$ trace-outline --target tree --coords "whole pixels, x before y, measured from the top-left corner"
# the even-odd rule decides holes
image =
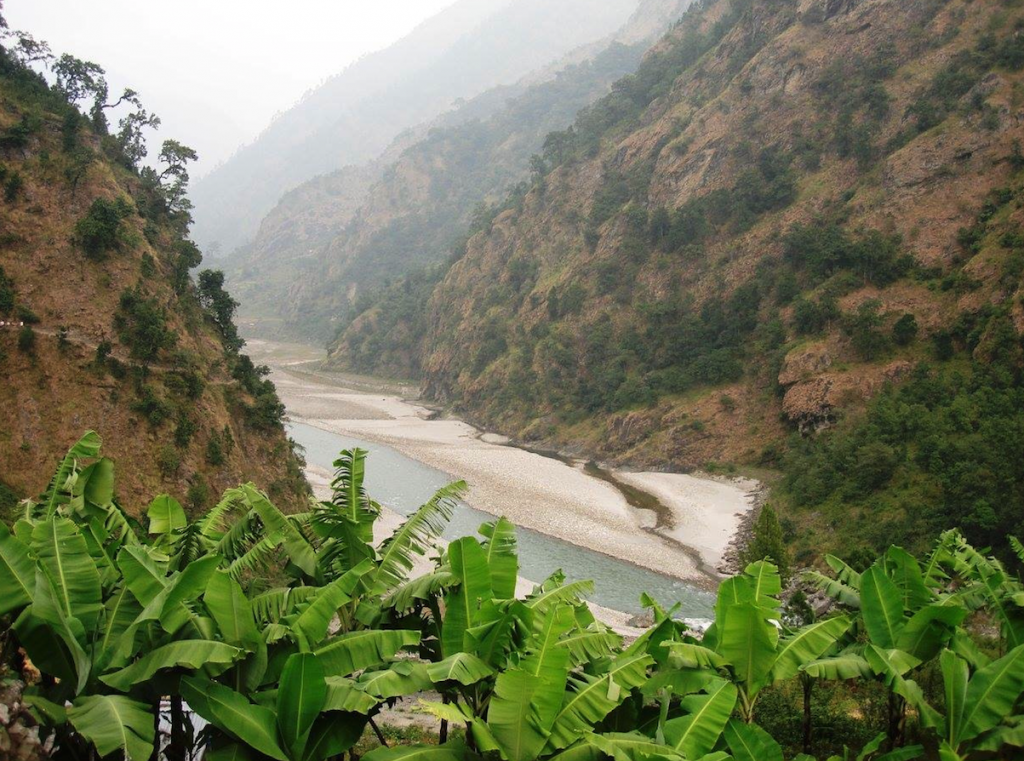
[[[197,153],[192,149],[174,140],[165,140],[159,154],[159,161],[165,166],[158,176],[168,208],[172,215],[179,218],[186,228],[190,225],[192,204],[187,197],[187,188],[189,180],[187,164],[198,159]]]
[[[225,277],[223,272],[218,270],[205,270],[199,273],[198,282],[198,288],[200,303],[208,310],[226,342],[233,346],[240,343],[233,321],[235,311],[239,304],[227,291],[224,287]]]
[[[8,30],[6,23],[0,15],[0,41],[4,42],[6,51],[12,56],[17,63],[24,67],[28,67],[35,63],[42,63],[47,66],[53,59],[53,55],[49,46],[45,41],[38,41],[31,35],[22,31]]]
[[[122,221],[131,213],[128,203],[123,197],[113,201],[98,197],[91,205],[88,213],[75,226],[75,240],[88,258],[96,260],[103,259],[111,251],[115,250],[121,245],[122,235]]]
[[[918,333],[918,324],[914,315],[907,312],[899,318],[894,325],[892,332],[894,342],[900,346],[907,346],[913,342],[916,338]]]
[[[761,560],[769,560],[776,566],[784,583],[788,579],[790,564],[789,557],[782,529],[775,511],[770,505],[765,505],[761,510],[753,529],[753,534],[751,539],[743,553],[743,566]]]
[[[122,118],[119,123],[119,130],[116,137],[117,143],[127,164],[135,169],[147,154],[147,147],[144,133],[145,129],[158,129],[161,123],[159,117],[154,114],[150,114],[142,107]]]
[[[104,77],[105,71],[97,64],[79,59],[69,54],[63,54],[52,64],[51,69],[56,81],[56,89],[65,97],[69,104],[76,105],[85,98],[92,99],[94,111],[99,109],[106,99],[109,90]]]

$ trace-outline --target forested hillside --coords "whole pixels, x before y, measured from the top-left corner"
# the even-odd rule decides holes
[[[606,94],[614,81],[634,70],[643,52],[683,13],[690,0],[643,0],[634,15],[612,36],[574,50],[566,59],[508,86],[494,88],[436,119],[406,131],[375,161],[319,177],[290,192],[264,220],[254,242],[238,251],[226,265],[231,285],[242,298],[242,317],[262,335],[287,335],[326,341],[348,320],[355,300],[371,301],[382,284],[415,269],[443,262],[458,245],[478,208],[500,202],[513,186],[529,177],[531,156],[540,150],[549,131],[566,128],[581,109]]]
[[[308,487],[281,424],[283,409],[271,384],[243,353],[232,319],[236,304],[224,289],[220,272],[202,271],[195,282],[189,273],[203,261],[199,249],[189,239],[188,163],[196,154],[173,140],[163,142],[158,170],[141,166],[146,153],[144,129],[159,124],[130,90],[119,99],[108,92],[102,68],[67,55],[57,58],[30,36],[11,32],[0,46],[0,460],[0,507],[7,518],[17,499],[41,494],[50,467],[87,428],[104,435],[120,467],[117,498],[130,515],[139,515],[142,495],[171,492],[193,511],[211,506],[216,494],[240,480],[260,479],[286,507],[302,504]],[[34,70],[47,64],[56,82],[52,87]]]
[[[705,0],[647,56],[636,74],[623,79],[568,130],[548,136],[530,184],[477,218],[467,245],[447,264],[397,283],[350,324],[331,350],[335,365],[367,372],[420,374],[428,395],[495,429],[525,439],[648,467],[761,467],[783,474],[774,497],[801,560],[834,548],[848,555],[896,541],[920,545],[944,527],[961,525],[974,542],[993,543],[1019,526],[1024,487],[1021,276],[1024,272],[1024,154],[1024,9],[1009,0]]]
[[[451,108],[460,99],[473,97],[496,85],[510,84],[581,45],[601,38],[619,27],[636,7],[638,0],[564,0],[554,5],[546,0],[460,0],[423,24],[391,47],[364,57],[307,94],[300,102],[277,118],[260,136],[195,185],[196,240],[205,247],[216,243],[225,254],[254,238],[262,219],[285,193],[315,176],[377,158],[398,134]]]

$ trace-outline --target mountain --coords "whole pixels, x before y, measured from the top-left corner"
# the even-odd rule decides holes
[[[198,287],[187,274],[202,258],[186,236],[187,210],[153,171],[137,172],[120,142],[67,102],[66,96],[0,46],[0,242],[0,507],[7,518],[17,498],[38,497],[63,454],[89,429],[101,435],[105,453],[117,462],[117,500],[133,516],[141,515],[153,494],[170,493],[193,511],[212,506],[221,490],[251,479],[266,487],[283,508],[303,505],[308,488],[280,421],[283,410],[272,385],[239,349],[231,319],[232,303],[217,278],[202,274]]]
[[[334,335],[357,299],[369,299],[383,281],[446,259],[482,204],[498,204],[515,184],[528,178],[531,157],[540,151],[547,133],[570,125],[578,111],[607,93],[613,81],[635,69],[643,52],[689,6],[689,0],[644,0],[623,26],[604,39],[571,52],[566,58],[511,85],[494,88],[436,119],[402,134],[377,161],[317,178],[289,193],[264,221],[254,243],[240,250],[226,266],[234,289],[242,296],[242,317],[260,334],[286,333],[324,341]]]
[[[416,374],[430,397],[493,429],[539,445],[571,449],[623,464],[672,469],[752,469],[776,485],[772,495],[799,560],[832,550],[846,556],[895,541],[919,547],[943,528],[960,525],[976,543],[989,545],[1022,528],[1016,507],[1024,497],[1024,306],[1024,158],[1020,143],[1024,121],[1024,9],[995,0],[704,0],[605,98],[583,112],[571,129],[548,137],[530,184],[478,221],[467,244],[450,262],[396,282],[354,316],[331,348],[334,366],[362,372]]]
[[[195,238],[205,248],[215,243],[227,253],[252,239],[261,220],[285,193],[314,176],[376,158],[399,133],[450,108],[459,98],[470,98],[498,84],[511,83],[584,43],[601,37],[618,27],[637,6],[637,0],[563,0],[554,4],[541,0],[460,0],[387,49],[365,57],[308,94],[302,101],[276,119],[259,137],[197,183],[192,194],[196,207]]]

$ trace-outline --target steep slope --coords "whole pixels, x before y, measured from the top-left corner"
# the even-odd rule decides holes
[[[627,22],[609,38],[571,53],[567,63],[538,72],[512,86],[495,88],[430,123],[403,134],[379,160],[358,169],[351,168],[317,179],[295,191],[267,217],[255,242],[233,258],[227,267],[233,286],[243,296],[243,315],[263,334],[284,330],[305,338],[328,339],[342,326],[354,300],[373,298],[366,292],[413,269],[445,260],[481,204],[496,205],[514,185],[528,177],[530,157],[540,151],[546,134],[569,125],[579,110],[605,94],[613,81],[634,70],[642,52],[685,10],[690,0],[644,0]],[[344,211],[360,191],[366,194],[354,215]],[[332,233],[319,221],[328,218],[337,225]],[[367,187],[363,179],[369,175],[378,179]]]
[[[1024,268],[1022,235],[1024,11],[1015,3],[926,0],[719,0],[699,5],[610,96],[583,114],[572,130],[547,138],[544,167],[528,192],[515,195],[470,241],[462,258],[442,271],[398,284],[351,325],[332,350],[338,366],[386,370],[399,342],[414,353],[428,394],[505,433],[635,464],[683,469],[727,463],[777,467],[784,477],[775,497],[787,510],[787,529],[803,553],[896,541],[914,543],[948,525],[963,525],[978,543],[991,543],[1021,526],[1013,506],[1024,498],[1021,275]]]
[[[554,5],[544,0],[461,0],[388,49],[360,60],[313,92],[271,124],[263,134],[198,183],[193,194],[196,205],[196,240],[205,247],[217,241],[226,253],[254,237],[260,221],[282,195],[311,177],[377,157],[402,130],[438,115],[460,98],[469,98],[497,84],[510,83],[581,44],[598,38],[618,27],[635,8],[638,0],[565,0]]]
[[[251,479],[267,487],[284,508],[303,504],[307,486],[281,424],[282,409],[273,387],[235,347],[230,301],[213,277],[204,279],[201,291],[189,280],[188,271],[202,257],[184,236],[184,216],[174,208],[153,172],[138,174],[113,137],[102,133],[58,92],[0,48],[0,180],[4,188],[0,211],[0,406],[0,492],[7,504],[15,497],[37,496],[61,456],[88,428],[100,433],[106,454],[117,462],[120,503],[135,516],[146,507],[140,500],[167,491],[193,509],[209,507],[222,489]]]

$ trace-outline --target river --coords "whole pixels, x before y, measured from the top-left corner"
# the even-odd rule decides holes
[[[644,591],[667,607],[679,602],[678,617],[690,619],[712,618],[714,578],[708,576],[709,561],[718,556],[706,556],[672,538],[687,527],[684,523],[659,531],[653,511],[635,509],[635,493],[645,474],[629,474],[629,487],[606,472],[500,444],[456,419],[434,420],[399,395],[388,396],[385,382],[377,389],[336,375],[310,374],[309,350],[254,341],[250,349],[255,361],[268,363],[288,412],[288,433],[304,450],[311,479],[322,483],[339,451],[355,447],[369,450],[366,486],[374,499],[402,516],[410,514],[443,485],[462,478],[472,486],[465,502],[461,502],[445,535],[447,539],[471,534],[500,513],[517,523],[521,576],[537,583],[560,568],[570,580],[592,579],[596,588],[590,599],[602,607],[631,614],[642,612],[641,595]],[[719,512],[732,519],[745,509],[746,492],[734,486],[695,480],[681,485],[718,488],[729,501]],[[739,520],[716,521],[713,526],[727,539]],[[694,538],[708,527],[698,522],[689,527]],[[720,553],[723,538],[704,539]],[[691,478],[666,474],[647,474],[652,478]]]

